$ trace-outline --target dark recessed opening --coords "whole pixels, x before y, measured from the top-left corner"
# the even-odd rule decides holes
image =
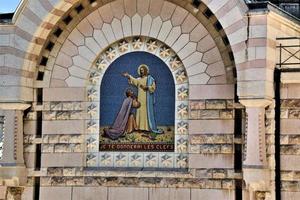
[[[229,52],[229,56],[231,61],[234,61],[234,57],[233,52]]]
[[[35,166],[35,171],[39,171],[41,167],[41,144],[36,144],[36,151]]]
[[[54,33],[55,36],[58,37],[61,35],[62,31],[63,30],[59,28],[58,27]]]
[[[47,50],[50,51],[53,49],[54,45],[54,43],[50,41],[49,41],[46,47]]]
[[[37,111],[37,119],[36,124],[37,122],[36,127],[36,136],[37,138],[41,138],[42,134],[42,111]]]
[[[36,92],[37,94],[37,104],[40,105],[43,103],[43,88],[37,88]]]
[[[89,0],[90,5],[91,4],[95,2],[97,0]]]
[[[201,2],[200,0],[193,0],[192,5],[196,8],[198,8],[200,6]]]
[[[209,8],[208,8],[204,11],[204,15],[208,18],[210,18],[213,14]]]
[[[242,134],[242,125],[243,117],[242,119],[243,115],[243,110],[241,109],[235,109],[235,114],[234,118],[235,116],[234,127],[234,137],[237,138],[241,138]]]
[[[227,37],[225,36],[223,37],[222,38],[222,39],[226,47],[229,43],[229,41]]]
[[[67,25],[71,22],[73,18],[69,15],[63,19],[63,22]]]
[[[40,192],[40,177],[34,177],[34,195],[33,199],[37,200],[41,199],[39,198]]]
[[[75,8],[76,12],[79,14],[84,8],[81,3],[80,5],[79,5],[76,7]]]
[[[242,169],[242,145],[240,144],[234,144],[234,169],[236,172],[240,172]]]
[[[41,60],[40,65],[45,66],[47,65],[48,59],[48,58],[43,56]]]
[[[242,187],[243,189],[243,184],[242,180],[235,180],[235,199],[237,200],[241,200],[243,197],[242,192],[243,194]]]
[[[218,31],[222,30],[223,29],[222,26],[218,20],[214,25],[215,29]]]
[[[42,71],[38,71],[37,77],[37,81],[38,79],[39,81],[43,80],[44,76],[44,72]]]

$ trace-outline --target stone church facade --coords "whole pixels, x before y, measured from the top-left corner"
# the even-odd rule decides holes
[[[300,80],[299,59],[300,25],[298,20],[271,4],[247,4],[241,0],[61,0],[22,0],[10,24],[0,24],[0,199],[47,200],[57,199],[70,200],[89,199],[114,200],[119,199],[142,200],[174,199],[181,200],[216,199],[221,200],[300,199]],[[174,104],[174,150],[168,151],[161,145],[157,151],[118,150],[112,151],[99,149],[100,142],[101,84],[110,65],[123,56],[135,52],[143,52],[160,59],[167,67],[174,80],[175,89]]]

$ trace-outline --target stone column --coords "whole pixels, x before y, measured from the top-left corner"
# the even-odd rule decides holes
[[[261,191],[268,191],[270,183],[270,171],[268,167],[266,156],[265,125],[265,108],[273,102],[271,100],[263,99],[251,99],[247,100],[243,100],[239,101],[246,107],[246,115],[247,113],[246,122],[245,146],[244,149],[243,172],[243,176],[246,186],[244,193],[245,199],[250,200],[255,200],[259,199],[257,193],[261,194]]]
[[[24,162],[23,147],[23,114],[24,110],[30,107],[30,104],[16,103],[0,103],[0,115],[3,119],[4,123],[3,124],[3,130],[1,130],[3,135],[2,142],[3,142],[2,157],[0,161],[1,166],[0,171],[1,179],[4,179],[6,186],[11,186],[13,187],[23,185],[26,183],[26,170]]]

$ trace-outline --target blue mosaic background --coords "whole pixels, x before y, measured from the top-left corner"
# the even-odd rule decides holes
[[[155,93],[155,116],[157,124],[160,126],[174,125],[175,113],[175,87],[172,75],[166,64],[159,58],[147,52],[131,52],[120,57],[111,64],[105,73],[101,83],[100,116],[100,125],[103,126],[112,125],[115,118],[125,97],[125,92],[128,87],[131,87],[137,96],[137,89],[133,86],[129,86],[127,78],[122,76],[122,72],[127,72],[133,76],[138,77],[137,69],[140,64],[147,64],[150,70],[150,73],[155,80],[157,87]]]

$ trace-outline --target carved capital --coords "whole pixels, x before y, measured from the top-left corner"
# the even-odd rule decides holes
[[[240,103],[246,107],[247,108],[251,107],[264,108],[273,103],[271,102],[273,101],[266,99],[248,99],[246,100],[240,100]]]

